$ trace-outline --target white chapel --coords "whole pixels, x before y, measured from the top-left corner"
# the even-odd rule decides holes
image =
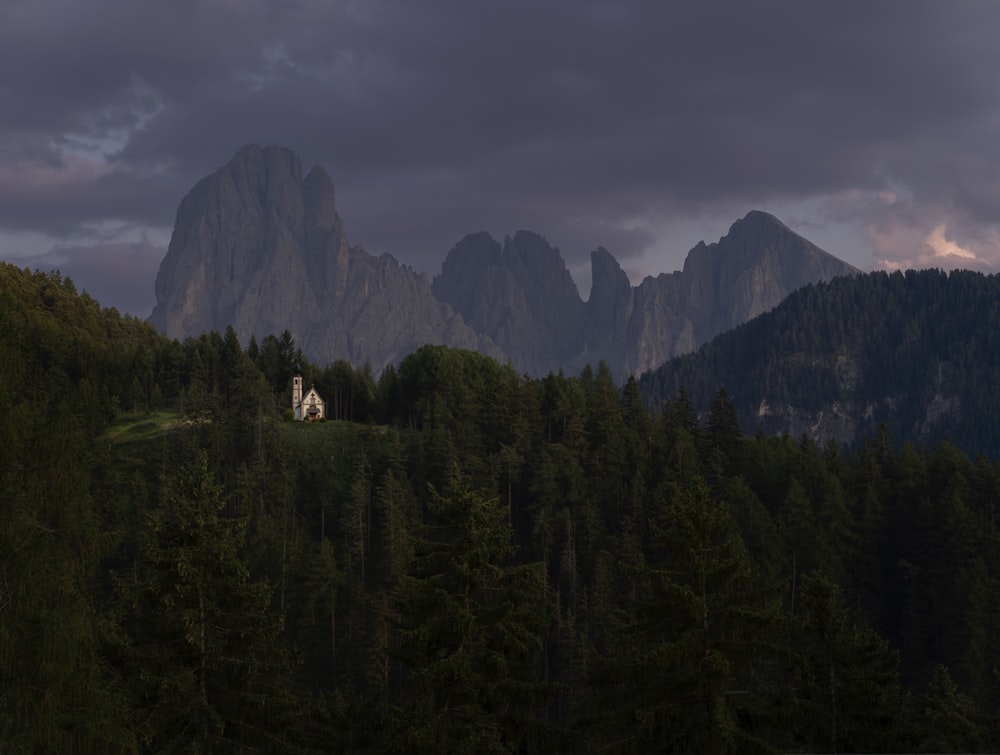
[[[292,398],[292,407],[295,421],[317,421],[325,418],[325,402],[312,386],[303,396],[302,388],[303,384],[301,374],[297,374],[293,377]]]

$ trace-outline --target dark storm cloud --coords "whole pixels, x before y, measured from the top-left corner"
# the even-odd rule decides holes
[[[0,10],[0,177],[0,228],[83,235],[102,221],[169,227],[182,194],[248,142],[283,144],[330,171],[351,240],[435,273],[446,250],[465,233],[483,228],[499,234],[529,227],[546,235],[573,262],[600,244],[622,259],[636,256],[654,241],[657,224],[709,214],[740,214],[755,206],[905,186],[912,207],[933,207],[945,220],[994,225],[1000,218],[1000,94],[998,90],[1000,5],[974,2],[666,3],[646,0],[476,3],[375,0],[332,2],[194,1],[164,3],[118,0],[15,2]],[[864,224],[873,210],[861,207],[843,212]]]

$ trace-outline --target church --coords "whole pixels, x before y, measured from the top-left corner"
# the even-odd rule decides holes
[[[302,374],[297,374],[293,377],[292,398],[292,407],[295,421],[317,421],[325,418],[325,402],[312,386],[303,397],[302,386]]]

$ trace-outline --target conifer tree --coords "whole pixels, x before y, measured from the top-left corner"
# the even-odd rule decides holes
[[[851,621],[839,589],[822,575],[813,572],[802,579],[800,624],[804,641],[800,668],[795,681],[794,715],[791,719],[797,746],[828,752],[880,752],[906,750],[900,746],[905,713],[898,677],[898,655],[890,651],[886,642],[867,626]]]
[[[965,752],[974,753],[991,751],[996,744],[990,741],[987,716],[977,708],[972,699],[958,690],[946,667],[938,664],[933,671],[927,691],[918,701],[919,718],[915,751],[927,753],[952,752]]]
[[[396,596],[400,643],[399,658],[404,665],[404,691],[398,710],[397,750],[412,752],[468,751],[481,753],[522,751],[538,741],[536,714],[544,702],[545,688],[538,678],[545,618],[540,602],[540,583],[536,565],[513,566],[510,562],[513,550],[504,506],[479,494],[454,470],[444,494],[433,493],[428,505],[430,521],[414,542],[414,561]]]
[[[639,584],[633,604],[624,606],[624,624],[604,641],[604,658],[593,675],[597,695],[593,726],[598,746],[616,752],[731,752],[766,748],[758,733],[742,725],[740,711],[750,705],[761,681],[756,672],[779,639],[779,602],[776,597],[754,593],[750,559],[726,504],[712,497],[702,479],[696,477],[680,495],[667,497],[654,515],[654,538],[645,563],[634,567]]]
[[[195,459],[165,480],[162,500],[148,515],[141,552],[133,573],[119,579],[118,589],[124,605],[124,627],[132,649],[130,668],[138,708],[146,713],[144,738],[154,750],[205,752],[266,741],[273,750],[292,748],[283,738],[284,717],[290,710],[287,656],[278,642],[282,619],[270,608],[271,589],[265,581],[252,577],[242,558],[247,520],[224,517],[225,500],[208,467],[207,455],[200,451]]]

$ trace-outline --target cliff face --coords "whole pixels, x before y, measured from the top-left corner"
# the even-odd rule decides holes
[[[374,257],[359,247],[351,247],[336,209],[333,184],[324,170],[315,166],[304,179],[299,158],[284,148],[251,145],[241,150],[227,165],[198,183],[180,204],[171,242],[155,282],[157,302],[149,321],[170,337],[180,338],[232,325],[242,341],[288,329],[306,354],[321,362],[342,358],[359,364],[369,360],[375,369],[395,362],[425,343],[443,343],[503,357],[494,344],[474,332],[447,306],[435,299],[426,278],[402,267],[390,256]]]
[[[682,272],[646,278],[633,291],[633,304],[627,326],[622,351],[617,360],[627,374],[638,374],[654,368],[673,357],[688,353],[715,337],[775,307],[791,293],[805,285],[859,272],[855,268],[818,248],[767,213],[752,211],[732,225],[727,235],[711,245],[700,243],[689,252]]]
[[[690,317],[698,324],[695,335],[700,343],[772,309],[793,291],[805,285],[858,271],[792,231],[771,215],[758,211],[752,211],[732,225],[728,234],[715,244],[700,243],[689,253],[684,266],[687,294],[686,307]]]
[[[484,232],[468,235],[451,250],[433,284],[388,256],[376,257],[348,243],[329,176],[317,166],[304,177],[299,158],[282,147],[244,147],[228,164],[199,182],[181,202],[171,243],[156,280],[157,304],[149,320],[166,335],[178,338],[232,325],[242,341],[289,329],[306,355],[320,363],[341,359],[382,368],[428,342],[477,350],[534,375],[562,369],[574,371],[604,359],[619,379],[650,369],[771,308],[800,286],[857,271],[798,236],[770,215],[752,211],[715,245],[698,244],[688,255],[683,271],[647,278],[634,288],[611,253],[601,247],[592,253],[591,299],[583,303],[559,251],[537,234],[523,230],[499,243]]]
[[[247,147],[220,171],[201,180],[180,203],[171,242],[156,279],[157,304],[149,320],[167,336],[179,338],[232,323],[242,336],[280,324],[269,320],[270,312],[257,306],[264,301],[300,301],[300,316],[314,320],[319,314],[319,298],[308,277],[307,259],[303,253],[306,217],[301,166],[295,155],[274,148]],[[331,186],[327,221],[339,226],[339,219],[332,210],[333,195]],[[346,242],[334,232],[329,234],[331,243]]]
[[[589,302],[583,303],[559,253],[538,235],[521,230],[501,246],[485,232],[468,236],[452,249],[433,285],[434,294],[451,305],[476,331],[489,336],[518,368],[536,375],[564,367],[572,371],[604,359],[619,379],[649,370],[676,356],[687,353],[719,334],[774,307],[791,292],[806,284],[858,272],[791,231],[774,217],[756,210],[737,222],[717,244],[696,246],[689,254],[682,272],[649,277],[634,288],[613,256],[602,247],[591,253],[592,284]]]
[[[517,368],[535,375],[557,370],[584,351],[588,323],[585,306],[558,249],[551,247],[543,237],[529,231],[520,231],[512,238],[507,236],[502,247],[486,233],[467,236],[452,249],[432,287],[436,296],[457,311],[472,328],[494,341]]]

